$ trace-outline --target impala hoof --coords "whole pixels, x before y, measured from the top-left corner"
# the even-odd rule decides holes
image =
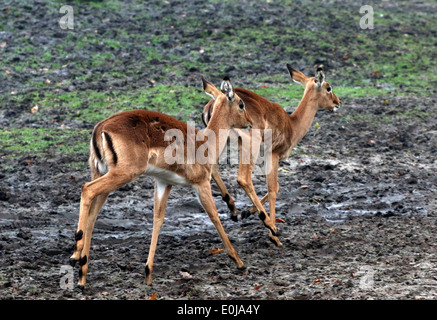
[[[269,229],[270,232],[272,236],[278,237],[280,234],[278,229],[275,231],[268,225],[264,222],[264,226],[268,229]]]
[[[281,247],[282,245],[282,244],[277,237],[274,237],[270,236],[269,239],[272,243],[278,247]]]
[[[231,214],[230,217],[232,221],[237,222],[238,222],[238,216],[236,215]]]
[[[252,213],[248,210],[245,210],[241,212],[241,219],[245,219],[248,218],[251,214]]]

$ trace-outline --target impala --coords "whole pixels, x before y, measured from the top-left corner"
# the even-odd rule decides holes
[[[247,111],[253,119],[253,129],[272,129],[272,141],[271,152],[271,168],[266,174],[268,193],[260,200],[255,192],[251,176],[257,159],[253,156],[248,164],[241,161],[241,155],[245,153],[253,155],[252,151],[244,150],[244,144],[239,144],[240,152],[240,160],[237,180],[254,205],[250,210],[242,213],[242,218],[246,218],[251,214],[257,212],[263,221],[267,215],[262,205],[268,201],[270,205],[270,220],[274,225],[269,225],[270,233],[270,239],[278,246],[282,245],[277,236],[277,229],[275,225],[275,210],[276,196],[279,189],[278,174],[279,160],[289,157],[291,151],[305,135],[313,122],[316,112],[320,109],[335,111],[340,107],[340,100],[333,92],[330,84],[325,81],[325,76],[322,68],[317,68],[315,77],[307,77],[301,72],[294,69],[287,63],[287,68],[293,81],[303,85],[305,89],[303,96],[296,110],[290,115],[278,104],[269,101],[253,92],[239,88],[235,88],[236,93],[244,100]],[[231,212],[231,218],[237,221],[237,210],[234,202],[220,176],[215,165],[213,169],[212,176],[220,190],[223,199],[227,204]],[[202,119],[205,124],[209,123],[214,109],[214,104],[211,100],[204,108],[202,115]]]
[[[175,143],[187,154],[187,144],[191,143],[197,149],[206,144],[209,150],[213,150],[216,157],[220,156],[220,145],[214,141],[190,141],[187,132],[190,128],[187,124],[162,113],[144,110],[135,110],[118,113],[98,123],[94,128],[90,144],[90,155],[89,159],[92,181],[84,184],[81,195],[79,220],[75,238],[75,249],[71,259],[73,266],[77,260],[80,266],[78,287],[84,288],[88,269],[91,237],[97,215],[107,198],[109,193],[136,179],[143,174],[155,177],[153,229],[147,262],[145,268],[145,282],[151,286],[152,278],[153,262],[159,234],[164,218],[168,196],[173,185],[190,185],[194,188],[203,207],[216,228],[230,257],[234,260],[239,269],[245,267],[229,240],[221,224],[211,192],[210,179],[213,165],[209,161],[201,165],[197,160],[192,164],[174,162],[170,165],[166,159],[166,149],[171,143]],[[229,131],[219,129],[246,128],[252,124],[251,118],[246,111],[244,102],[235,92],[228,78],[225,78],[221,84],[221,91],[202,77],[204,92],[214,98],[214,110],[207,127],[218,136]],[[171,141],[165,138],[165,132],[172,129],[177,129],[183,133],[183,141]],[[219,138],[227,140],[227,136]]]

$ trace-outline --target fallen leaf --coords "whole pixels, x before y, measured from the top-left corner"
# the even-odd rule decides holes
[[[180,271],[180,275],[185,279],[189,279],[193,277],[192,276],[190,273],[184,271]]]
[[[5,41],[1,43],[0,46],[1,48],[5,47],[7,43]]]
[[[267,85],[265,84],[261,87],[263,88],[267,88]]]
[[[318,239],[318,237],[316,233],[313,233],[313,235],[314,239]]]
[[[308,186],[307,185],[303,185],[299,188],[304,189],[308,189]]]
[[[282,219],[278,218],[276,218],[275,221],[281,223],[285,223],[286,221]]]
[[[294,172],[283,168],[280,168],[277,170],[283,172],[288,173],[296,173]]]
[[[321,279],[317,279],[313,282],[314,284],[317,283],[321,282]]]
[[[33,114],[37,112],[39,108],[38,105],[35,105],[35,106],[31,108],[31,113]]]
[[[11,73],[9,72],[11,71],[7,70],[4,72],[8,75]]]
[[[259,285],[254,287],[255,290],[258,290],[262,287]]]
[[[338,234],[338,231],[335,229],[334,228],[330,228],[329,231],[333,234]]]
[[[217,254],[223,251],[225,249],[215,248],[213,249],[212,250],[211,248],[210,253],[215,254]]]
[[[157,300],[157,294],[156,293],[152,293],[152,294],[149,298],[149,300]]]

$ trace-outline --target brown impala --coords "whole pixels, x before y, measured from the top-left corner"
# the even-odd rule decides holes
[[[270,231],[270,239],[278,246],[282,245],[277,236],[277,229],[275,225],[275,208],[276,196],[279,188],[277,171],[278,173],[279,160],[289,157],[291,151],[305,135],[309,129],[318,110],[325,109],[335,112],[340,106],[340,99],[332,92],[332,87],[326,80],[322,68],[317,68],[315,77],[307,77],[301,72],[294,69],[287,63],[287,68],[293,81],[303,85],[305,89],[302,99],[295,111],[290,115],[278,104],[269,101],[253,92],[239,88],[235,88],[236,93],[242,98],[245,103],[247,111],[253,120],[253,129],[267,130],[272,129],[271,164],[271,169],[266,175],[268,192],[260,201],[255,192],[251,176],[257,159],[253,157],[246,164],[241,161],[241,155],[246,153],[252,155],[249,150],[244,150],[244,146],[240,142],[240,161],[238,173],[238,182],[255,206],[247,212],[242,212],[242,219],[255,212],[259,212],[259,216]],[[211,176],[218,186],[224,201],[226,201],[231,212],[231,218],[237,221],[237,211],[235,207],[235,203],[221,179],[215,165]],[[212,119],[211,115],[215,104],[211,101],[203,108],[202,119],[205,124]],[[270,220],[262,205],[269,200],[270,205]]]
[[[174,142],[184,155],[188,155],[187,144],[191,144],[196,150],[200,147],[215,151],[210,153],[218,157],[221,151],[218,143],[214,140],[201,141],[188,137],[187,132],[194,129],[184,123],[162,113],[144,110],[136,110],[118,113],[98,123],[95,127],[91,137],[89,163],[91,170],[92,181],[84,184],[82,189],[78,227],[75,236],[76,243],[74,252],[71,258],[72,264],[79,260],[80,268],[78,286],[84,288],[88,269],[91,237],[96,218],[109,193],[136,179],[143,174],[155,177],[153,232],[145,272],[147,285],[152,283],[153,262],[159,234],[164,218],[167,201],[172,185],[190,185],[196,190],[199,200],[215,226],[229,255],[235,262],[238,268],[244,268],[243,264],[229,240],[221,224],[211,192],[210,180],[213,162],[199,163],[196,158],[192,164],[176,162],[170,164],[167,160],[166,149],[172,142],[164,136],[166,132],[173,129],[183,133]],[[252,125],[252,120],[246,111],[244,102],[234,91],[229,79],[224,79],[221,85],[221,91],[202,78],[204,91],[214,98],[214,111],[206,128],[218,135],[228,132],[219,129],[244,128]]]

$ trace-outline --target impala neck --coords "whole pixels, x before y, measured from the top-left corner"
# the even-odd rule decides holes
[[[208,137],[208,130],[210,130],[209,132],[214,134],[215,139],[204,138],[208,140],[203,144],[209,150],[215,150],[215,154],[207,155],[215,158],[211,158],[207,161],[210,163],[217,163],[220,155],[226,145],[227,140],[230,131],[230,127],[228,123],[228,118],[219,116],[219,110],[216,108],[210,121],[209,121],[205,131],[205,136]]]
[[[311,89],[307,90],[307,88],[301,101],[295,111],[290,115],[290,119],[292,123],[293,132],[291,140],[293,147],[299,143],[308,131],[314,119],[316,113],[318,109],[318,103],[316,99],[312,98],[313,95],[311,91],[315,89]]]

